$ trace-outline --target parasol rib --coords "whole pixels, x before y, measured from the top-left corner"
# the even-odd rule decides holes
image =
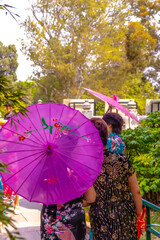
[[[18,173],[25,169],[27,167],[35,161],[35,159],[29,163],[15,173],[10,176],[12,177],[7,178],[7,180],[5,180],[6,184],[7,182],[9,180]]]
[[[71,121],[72,120],[73,120],[78,113],[79,112],[75,112],[75,113],[69,121],[68,123],[67,121],[67,126]]]
[[[29,119],[36,131],[39,135],[40,136],[42,135],[40,135],[39,131],[37,131],[35,126],[29,117],[28,115],[27,119]],[[38,140],[43,144],[43,142],[44,141],[40,141],[40,139],[36,138],[38,137],[34,135],[34,132],[32,132],[32,136],[37,139],[35,140]],[[14,121],[16,121],[19,125],[23,127],[24,130],[25,128],[25,131],[29,130],[24,127],[24,126],[14,119]],[[42,139],[43,140],[43,139],[41,136]],[[21,136],[22,136],[22,135],[21,134]]]
[[[81,136],[76,135],[75,130],[79,130],[84,124],[88,122],[89,121],[86,121],[84,122],[78,127],[74,130],[72,132],[73,135],[75,132],[75,136],[79,137],[83,137]],[[90,134],[85,135],[88,136]],[[65,135],[64,134],[64,136],[65,136]],[[66,136],[67,138],[67,135]]]
[[[95,146],[95,144],[85,145],[87,144],[83,145],[76,145],[76,148],[80,147],[84,147]],[[75,146],[71,146],[71,147],[64,145],[64,148],[63,146],[59,149],[68,149],[75,148]],[[100,146],[103,144],[96,144],[96,146]],[[68,143],[68,142],[67,141],[67,143]]]
[[[0,140],[0,142],[3,141],[1,142],[6,142],[10,143],[23,145],[25,146],[38,147],[33,145],[27,144],[26,144],[23,142],[16,141],[18,142],[7,140]]]
[[[91,187],[90,184],[85,180],[87,179],[85,179],[74,169],[75,172],[86,184]],[[71,164],[69,167],[72,169],[72,168]],[[101,173],[99,171],[97,176]],[[65,164],[64,160],[63,161]],[[62,157],[62,159],[63,159],[63,158]],[[72,159],[71,158],[71,160],[72,160]],[[68,163],[68,165],[69,165],[69,164]]]
[[[11,132],[12,133],[13,133],[19,136],[23,136],[23,135],[16,132],[5,127],[2,128],[4,129]],[[36,142],[33,140],[29,138],[26,139],[32,142],[41,146],[38,142]],[[32,134],[32,136],[33,136],[33,135]]]
[[[63,196],[62,189],[60,184],[58,180],[59,190],[60,188],[60,193],[62,198],[62,202],[64,202],[64,201],[63,198],[64,200]],[[56,164],[54,164],[55,166],[54,165],[56,174],[54,175],[58,175],[54,177],[58,177],[56,178],[60,179],[58,174],[57,171]]]
[[[72,185],[75,190],[77,192],[78,195],[78,192],[73,183],[72,182],[67,173],[67,177],[70,181]],[[81,179],[83,179],[85,181],[86,184],[86,181],[79,174],[76,174],[80,176]],[[77,173],[74,169],[75,172]],[[61,156],[60,158],[62,158]],[[90,185],[87,183],[88,185]],[[63,167],[62,168],[64,169]],[[63,161],[64,161],[64,160]],[[63,166],[63,165],[62,165]]]
[[[37,181],[33,191],[29,200],[31,202],[32,199],[35,192],[35,188],[36,189],[39,182],[39,180],[41,176],[42,172],[42,170],[41,171],[38,178],[37,177]],[[43,169],[46,163],[45,159],[44,162],[44,163],[42,168]],[[47,154],[46,153],[46,155],[47,155]],[[41,160],[42,162],[42,159]]]
[[[91,155],[78,153],[76,152],[72,152],[73,155],[85,156],[97,159],[97,157]],[[65,151],[66,153],[68,152],[66,151]],[[70,153],[69,151],[68,153]]]
[[[51,125],[51,103],[49,103],[49,125]],[[49,141],[50,143],[51,135],[51,134],[49,134]]]
[[[34,156],[38,154],[40,154],[44,152],[44,150],[40,152],[34,154],[28,155],[25,157],[18,159],[15,161],[8,163],[11,164],[12,164],[20,161],[28,158]]]
[[[35,105],[36,107],[37,112],[40,119],[41,119],[41,118],[37,105]],[[43,127],[43,131],[47,142],[48,144],[47,136],[46,138],[46,133]]]
[[[60,122],[61,117],[65,107],[65,105],[63,105],[63,108],[60,114],[59,120]],[[52,141],[53,142],[55,135],[56,131],[55,131],[53,136]]]
[[[34,167],[30,173],[29,175],[28,173],[28,175],[24,180],[19,187],[15,192],[19,192],[18,191],[26,181],[34,171],[39,164],[42,159],[44,156],[38,161],[38,162],[36,166]],[[42,154],[41,156],[39,156],[34,160],[36,160],[40,157],[43,155],[45,155],[46,154]]]
[[[96,133],[97,135],[97,132],[94,132],[90,133],[86,135],[81,136],[75,135],[78,139],[79,138],[86,139],[88,135],[89,136],[90,136]],[[58,144],[62,141],[64,141],[65,137],[66,139],[68,135],[65,136],[64,134],[63,138],[60,138],[59,142],[58,140]],[[74,139],[72,139],[68,141],[64,144],[67,144],[71,142],[74,142]],[[71,135],[69,136],[74,136],[72,135]],[[71,132],[71,134],[72,134],[72,133]]]
[[[22,152],[36,151],[38,150],[38,151],[42,149],[31,149],[29,150],[21,150],[7,151],[3,152],[3,154],[9,153]]]
[[[99,172],[87,165],[83,163],[81,163],[75,159],[69,157],[62,153],[58,152],[56,153],[64,156],[64,157],[68,158],[73,161],[75,161],[84,166],[91,169],[92,170],[98,173],[99,173]],[[100,158],[95,158],[98,159]]]

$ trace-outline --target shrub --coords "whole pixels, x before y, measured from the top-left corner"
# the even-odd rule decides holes
[[[126,153],[132,163],[134,168],[137,175],[138,180],[142,195],[147,200],[157,204],[160,199],[158,198],[160,191],[160,112],[155,112],[147,115],[147,119],[141,122],[139,126],[135,129],[128,129],[122,132],[122,138],[126,145]]]

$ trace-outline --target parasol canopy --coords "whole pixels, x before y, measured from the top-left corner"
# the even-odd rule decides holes
[[[82,88],[98,98],[105,102],[107,102],[110,106],[114,106],[114,107],[122,112],[126,115],[138,122],[140,121],[132,114],[127,110],[129,109],[127,109],[119,103],[118,104],[118,99],[114,97],[116,95],[113,95],[113,99],[109,97],[95,91],[85,88]],[[114,100],[115,99],[117,100]]]
[[[8,164],[8,170],[12,173],[1,173],[6,184],[17,194],[30,201],[43,203],[47,205],[50,204],[62,204],[76,198],[81,196],[84,192],[92,186],[100,172],[103,160],[103,145],[100,138],[99,133],[91,121],[78,111],[71,108],[65,105],[52,103],[37,104],[27,107],[28,111],[28,117],[19,113],[11,120],[15,123],[11,125],[10,120],[4,125],[0,132],[0,160]]]

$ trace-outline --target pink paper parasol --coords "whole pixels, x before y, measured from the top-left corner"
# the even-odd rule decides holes
[[[88,189],[92,186],[100,172],[103,160],[103,145],[100,138],[98,130],[94,126],[91,121],[78,111],[64,105],[51,103],[44,104],[36,104],[26,108],[29,110],[28,117],[24,116],[18,112],[18,116],[13,116],[13,120],[16,124],[11,124],[10,120],[5,124],[0,132],[0,160],[8,164],[8,169],[11,173],[2,174],[5,183],[16,193],[30,201],[43,203],[46,204],[62,204],[75,198],[79,197]]]
[[[114,106],[114,107],[122,112],[126,115],[138,122],[140,121],[133,115],[124,107],[115,100],[109,97],[102,94],[86,88],[82,88],[98,98],[105,102],[106,102],[110,105]]]

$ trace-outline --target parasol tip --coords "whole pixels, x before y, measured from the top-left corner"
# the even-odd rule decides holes
[[[47,151],[51,151],[52,150],[52,146],[50,144],[47,149],[49,150]]]

